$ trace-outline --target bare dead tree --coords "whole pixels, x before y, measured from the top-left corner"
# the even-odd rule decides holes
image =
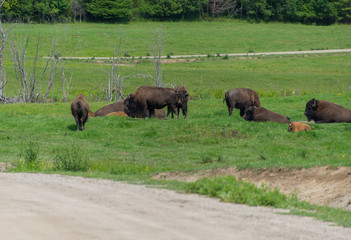
[[[51,34],[51,46],[50,53],[48,59],[50,60],[49,63],[48,69],[49,69],[47,76],[47,85],[46,92],[43,98],[44,102],[48,100],[49,94],[53,86],[54,81],[57,76],[63,71],[64,67],[68,61],[69,57],[69,55],[67,58],[63,57],[66,54],[70,55],[69,54],[67,49],[67,41],[66,37],[67,33],[67,29],[65,29],[65,31],[61,37],[59,38],[55,37]],[[73,49],[73,53],[75,50],[77,49]]]
[[[74,18],[74,22],[76,22],[76,19],[79,14],[79,22],[83,21],[82,20],[82,16],[84,16],[86,14],[84,9],[83,4],[81,0],[72,0],[71,4],[72,6],[72,11]]]
[[[69,80],[70,81],[66,81],[65,72],[63,67],[61,74],[62,86],[62,92],[63,96],[62,100],[63,102],[67,102],[67,99],[69,95],[71,88],[73,77],[73,73],[71,76]]]
[[[38,84],[43,77],[49,65],[50,59],[47,60],[42,72],[38,78],[37,75],[37,68],[36,68],[39,55],[40,37],[40,31],[37,37],[35,57],[34,56],[33,68],[32,73],[29,75],[27,71],[26,62],[26,54],[30,36],[29,32],[26,35],[23,42],[19,41],[20,37],[18,37],[16,33],[9,37],[9,48],[8,48],[14,68],[16,77],[18,84],[18,90],[17,95],[22,101],[27,102],[32,102],[38,100],[40,93],[38,88]]]
[[[239,10],[240,12],[240,8],[237,8],[237,1],[235,0],[210,0],[209,5],[208,5],[212,14],[212,18],[214,21],[215,16],[217,16],[220,14],[227,13],[227,17],[230,18],[232,18]]]
[[[6,37],[6,33],[2,25],[2,8],[6,0],[2,0],[0,3],[0,30],[1,38],[0,55],[0,97],[3,97],[3,91],[6,84],[6,79],[4,75],[3,68],[3,51],[5,44]]]
[[[156,29],[153,33],[153,44],[152,48],[153,52],[153,59],[155,70],[155,75],[156,73],[155,80],[155,85],[158,86],[162,87],[164,82],[164,76],[163,72],[161,68],[161,60],[162,52],[166,44],[166,39],[165,39],[162,26],[160,27],[162,28]]]

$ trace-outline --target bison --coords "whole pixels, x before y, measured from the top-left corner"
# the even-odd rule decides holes
[[[180,87],[173,88],[182,94],[184,98],[183,101],[182,105],[177,105],[178,115],[181,108],[183,113],[185,120],[187,117],[187,104],[189,99],[189,95],[186,88],[184,86],[180,86]],[[171,117],[174,118],[174,112],[168,106],[167,113],[167,118],[170,113],[171,113]]]
[[[258,94],[253,90],[249,88],[237,88],[229,90],[228,90],[225,95],[223,102],[226,101],[228,108],[229,115],[231,116],[234,108],[240,109],[240,114],[241,118],[244,114],[244,112],[246,107],[253,106],[260,107],[260,100]]]
[[[72,102],[71,105],[71,112],[75,119],[77,128],[77,132],[79,132],[80,127],[82,131],[84,130],[84,126],[88,119],[89,109],[89,105],[85,97],[81,92]]]
[[[280,114],[274,112],[263,107],[249,106],[250,107],[246,107],[244,111],[244,115],[241,117],[245,119],[245,120],[252,121],[256,121],[260,122],[267,121],[271,121],[281,123],[290,123],[290,119],[287,117]]]
[[[307,117],[308,121],[314,120],[317,123],[323,123],[344,122],[351,122],[351,111],[337,104],[324,100],[320,101],[314,98],[309,101],[306,104],[304,115]]]
[[[176,113],[176,117],[178,118],[178,106],[183,106],[184,97],[182,93],[178,91],[171,88],[166,88],[151,86],[140,86],[133,95],[131,94],[125,98],[124,103],[124,111],[128,116],[135,117],[141,116],[142,118],[151,117],[155,115],[155,109],[161,109],[166,106]]]
[[[117,102],[116,102],[103,107],[95,112],[95,116],[105,116],[110,113],[115,112],[122,111],[123,113],[124,109],[124,101],[122,100]]]
[[[297,122],[291,122],[288,127],[288,131],[291,132],[308,131],[312,130],[312,128],[308,125],[303,123]]]

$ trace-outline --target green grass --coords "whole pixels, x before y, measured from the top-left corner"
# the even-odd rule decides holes
[[[31,74],[37,31],[41,33],[40,56],[48,56],[50,49],[50,35],[64,42],[67,56],[86,56],[90,57],[105,56],[113,56],[114,46],[118,41],[123,30],[124,40],[122,46],[122,55],[129,54],[136,59],[125,60],[120,68],[121,74],[128,77],[124,83],[124,95],[132,92],[139,86],[143,84],[154,84],[151,78],[135,77],[135,74],[154,74],[154,64],[148,60],[139,60],[140,56],[152,55],[152,31],[162,26],[167,36],[167,41],[164,51],[164,56],[171,52],[175,55],[194,54],[203,54],[213,56],[189,61],[162,65],[165,83],[176,85],[184,85],[188,88],[191,95],[199,99],[208,98],[222,98],[226,90],[237,87],[249,87],[255,89],[262,96],[279,96],[285,93],[292,94],[306,94],[332,92],[336,93],[346,91],[351,85],[351,54],[335,54],[299,56],[274,56],[242,58],[222,57],[214,57],[219,53],[225,54],[229,53],[279,51],[350,48],[351,25],[311,26],[297,24],[283,24],[279,23],[265,24],[253,24],[235,21],[226,22],[188,22],[166,23],[149,22],[122,24],[57,24],[53,25],[45,24],[34,24],[30,25],[18,24],[15,29],[18,41],[28,31],[32,32],[27,53],[27,72]],[[91,99],[97,99],[101,94],[101,89],[107,86],[108,74],[110,67],[109,61],[99,61],[91,60],[70,60],[65,67],[65,73],[67,78],[73,77],[70,100],[81,91]],[[6,88],[7,95],[13,96],[18,86],[9,55],[6,51],[4,67],[8,81]],[[60,73],[55,80],[53,88],[49,96],[56,99],[62,99]],[[37,68],[37,76],[44,66],[46,59],[40,59]],[[44,76],[39,86],[45,94],[47,84]]]
[[[351,25],[316,26],[310,25],[276,23],[264,24],[254,24],[237,21],[221,21],[217,22],[134,22],[126,24],[94,24],[90,23],[72,24],[31,24],[16,24],[16,31],[19,35],[31,30],[33,39],[40,30],[43,44],[41,51],[43,55],[48,54],[51,35],[69,41],[68,50],[76,48],[75,55],[83,57],[111,57],[114,45],[119,39],[122,33],[124,37],[123,49],[128,55],[136,57],[152,55],[152,44],[153,32],[157,29],[162,27],[167,42],[163,52],[164,57],[169,53],[176,55],[197,54],[215,54],[279,51],[294,51],[320,49],[351,48],[350,38],[351,34]],[[34,52],[35,40],[29,48],[29,55]]]

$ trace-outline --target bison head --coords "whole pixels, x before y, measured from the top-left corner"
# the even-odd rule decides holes
[[[307,118],[310,122],[313,118],[318,108],[319,101],[314,98],[312,99],[306,103],[306,106],[304,114]]]
[[[136,104],[134,100],[134,94],[129,94],[124,100],[124,112],[130,117],[134,118],[136,117],[137,109]]]
[[[242,117],[244,119],[248,121],[253,121],[254,119],[254,111],[256,108],[256,106],[252,105],[250,106],[245,107],[244,114]]]

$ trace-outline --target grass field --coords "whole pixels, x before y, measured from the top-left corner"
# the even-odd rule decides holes
[[[152,31],[162,26],[167,38],[164,54],[212,54],[209,58],[187,60],[163,64],[166,84],[185,85],[188,89],[192,99],[189,103],[188,119],[171,120],[118,118],[114,117],[90,118],[84,132],[77,133],[73,117],[70,112],[70,103],[20,104],[0,104],[0,137],[1,161],[14,163],[17,167],[14,171],[35,171],[54,172],[81,171],[80,175],[146,183],[156,183],[149,178],[153,174],[168,171],[187,171],[234,166],[241,168],[252,168],[289,167],[297,168],[319,166],[351,166],[351,126],[347,124],[329,124],[313,125],[313,131],[294,134],[287,131],[287,125],[274,123],[259,123],[247,122],[240,118],[237,111],[229,118],[226,105],[222,101],[225,91],[238,87],[250,87],[258,92],[264,107],[288,116],[293,120],[307,120],[303,114],[306,102],[314,97],[335,102],[351,109],[351,54],[326,54],[302,56],[276,56],[252,58],[229,58],[213,57],[218,53],[281,51],[344,48],[351,48],[351,25],[315,26],[284,24],[252,24],[241,22],[182,22],[178,23],[132,23],[125,25],[99,24],[47,25],[17,25],[16,30],[21,35],[28,29],[33,29],[28,55],[28,67],[32,59],[35,32],[40,29],[43,44],[40,55],[47,56],[50,34],[66,38],[69,53],[76,46],[75,56],[111,56],[113,45],[118,39],[122,30],[125,36],[124,53],[137,58],[125,61],[120,69],[123,76],[134,75],[125,82],[124,93],[128,94],[143,84],[154,84],[151,80],[134,77],[138,73],[154,73],[153,64],[137,57],[151,54]],[[110,67],[108,61],[90,60],[70,60],[66,66],[66,75],[73,77],[70,99],[82,92],[89,97],[90,109],[94,111],[110,103],[95,101],[101,88],[107,86],[107,78]],[[305,215],[313,215],[351,227],[351,217],[349,212],[323,208],[313,209],[309,206],[277,195],[279,201],[291,201],[286,207],[306,209]],[[11,96],[18,85],[7,55],[5,66],[8,82],[6,93]],[[187,186],[183,183],[158,183],[172,188],[200,192],[196,186]],[[55,79],[53,97],[60,98],[60,79]],[[45,80],[40,85],[45,91]],[[199,184],[205,187],[207,182]],[[209,183],[215,187],[218,183]],[[39,67],[44,65],[42,60]]]

